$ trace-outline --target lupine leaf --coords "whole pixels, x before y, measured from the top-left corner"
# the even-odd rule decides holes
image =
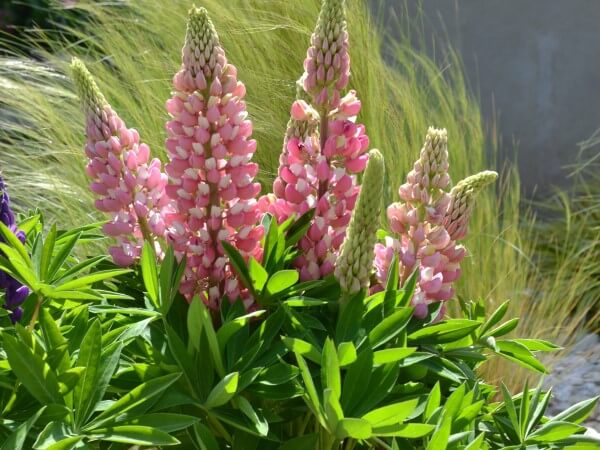
[[[180,377],[181,373],[175,373],[153,379],[138,386],[127,393],[100,414],[89,424],[84,428],[88,431],[95,431],[99,426],[113,421],[118,417],[139,406],[149,401],[164,391]]]
[[[162,431],[156,428],[152,427],[129,425],[120,425],[107,428],[100,428],[93,430],[92,438],[99,439],[105,441],[129,444],[138,445],[176,445],[180,443],[177,439]]]
[[[3,346],[7,356],[11,368],[19,380],[32,395],[37,400],[43,405],[54,403],[63,404],[63,399],[59,387],[57,375],[42,358],[25,345],[6,333],[3,333]]]
[[[145,241],[142,251],[140,262],[142,276],[148,297],[156,309],[159,309],[159,284],[155,250],[149,242]]]
[[[564,411],[558,414],[550,420],[554,421],[561,421],[573,423],[578,424],[585,420],[595,409],[597,405],[600,398],[598,396],[593,398],[582,401],[570,407]]]
[[[57,225],[53,224],[50,230],[45,239],[41,255],[40,265],[39,270],[39,278],[42,280],[47,280],[48,272],[54,249],[56,237],[56,226]]]
[[[22,450],[26,439],[30,430],[35,424],[46,408],[46,406],[44,406],[40,409],[32,416],[20,425],[9,435],[7,439],[0,448],[0,450]]]
[[[76,233],[71,236],[63,243],[64,238],[59,239],[55,244],[55,248],[59,248],[58,249],[53,256],[47,273],[47,280],[53,280],[55,276],[63,265],[81,236],[81,233]],[[59,247],[59,242],[62,242],[60,246]]]
[[[205,408],[210,409],[224,405],[232,399],[237,391],[239,378],[239,372],[234,372],[225,376],[211,391],[205,403]]]
[[[298,271],[294,270],[280,270],[272,275],[268,280],[266,286],[266,292],[270,295],[274,295],[287,289],[296,284],[299,278]]]
[[[400,308],[387,317],[371,330],[369,334],[369,340],[372,350],[384,344],[399,334],[409,322],[412,316],[413,308]]]
[[[336,436],[340,439],[351,438],[361,440],[369,439],[372,435],[372,428],[370,423],[364,419],[350,418],[344,418],[337,423]]]

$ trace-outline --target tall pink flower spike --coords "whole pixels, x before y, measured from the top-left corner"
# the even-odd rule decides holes
[[[486,171],[461,181],[449,195],[445,190],[450,183],[446,131],[429,128],[420,156],[407,176],[407,182],[399,188],[400,201],[389,206],[387,212],[390,228],[394,235],[386,237],[384,244],[377,244],[375,250],[376,277],[379,283],[373,290],[381,290],[385,284],[394,254],[399,258],[401,276],[400,285],[405,282],[413,271],[417,270],[417,285],[412,301],[416,316],[422,318],[426,316],[429,304],[448,300],[454,296],[453,283],[461,276],[460,263],[466,254],[466,248],[455,241],[465,237],[467,224],[471,213],[475,196],[479,190],[496,179],[497,173]],[[438,318],[442,317],[446,308],[442,306]]]
[[[189,13],[185,44],[182,51],[182,67],[173,77],[174,92],[166,107],[172,119],[165,125],[169,136],[166,142],[169,159],[166,169],[169,176],[168,195],[175,200],[175,212],[170,218],[170,239],[178,255],[187,254],[187,264],[180,291],[189,299],[198,294],[211,308],[216,308],[225,294],[232,301],[241,296],[248,307],[253,301],[242,288],[222,248],[221,241],[227,241],[237,248],[245,258],[254,257],[260,260],[261,250],[258,244],[263,234],[263,227],[258,225],[259,215],[256,198],[261,186],[253,181],[259,169],[251,160],[256,148],[256,141],[250,139],[253,130],[244,103],[245,87],[237,78],[237,69],[228,62],[214,27],[204,8],[192,8]]]
[[[85,151],[89,159],[86,169],[87,173],[93,181],[89,187],[99,198],[94,202],[97,209],[110,215],[111,220],[103,226],[104,233],[117,239],[118,245],[110,247],[109,251],[115,263],[121,266],[129,266],[139,258],[144,239],[154,244],[157,251],[161,252],[158,238],[164,237],[165,229],[163,210],[168,206],[168,199],[164,192],[168,177],[161,172],[161,162],[157,158],[150,160],[150,149],[145,143],[141,143],[137,130],[127,128],[123,121],[106,101],[86,67],[81,61],[75,58],[72,62],[71,67],[74,81],[85,111],[87,140]]]
[[[292,106],[291,115],[277,178],[273,186],[273,194],[261,198],[261,210],[273,213],[280,222],[293,214],[297,216],[315,207],[315,215],[307,234],[299,243],[301,254],[295,262],[302,280],[318,279],[332,273],[336,257],[344,238],[359,191],[356,175],[366,169],[368,142],[364,125],[356,124],[356,118],[362,106],[354,91],[349,91],[343,98],[340,93],[348,86],[350,62],[348,50],[348,36],[344,8],[344,0],[324,0],[304,65],[305,71],[300,83],[313,102],[314,107],[303,100],[297,100]]]

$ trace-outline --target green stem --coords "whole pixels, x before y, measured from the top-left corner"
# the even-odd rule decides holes
[[[33,331],[38,318],[43,300],[42,296],[38,296],[38,298],[33,314],[27,328],[31,333]]]
[[[329,112],[327,108],[323,108],[320,112],[321,116],[320,129],[319,127],[320,137],[320,149],[322,154],[326,142],[328,137],[328,116]],[[323,180],[319,182],[318,197],[319,200],[327,191],[328,189],[328,180]],[[330,161],[327,159],[328,165]]]
[[[207,417],[210,423],[215,429],[227,442],[232,443],[233,443],[233,439],[226,429],[223,426],[220,422],[209,413]]]

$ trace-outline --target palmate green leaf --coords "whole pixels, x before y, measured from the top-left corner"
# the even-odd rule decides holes
[[[257,310],[224,323],[220,326],[216,334],[220,351],[224,352],[225,347],[229,341],[231,337],[248,325],[251,319],[259,317],[265,314],[266,310]]]
[[[465,446],[465,450],[480,450],[484,440],[485,434],[486,433],[482,432],[466,447]]]
[[[521,440],[525,437],[526,433],[527,424],[527,420],[530,412],[529,408],[530,392],[529,393],[528,379],[526,379],[522,394],[521,399],[519,410],[519,429],[517,430]]]
[[[289,247],[296,245],[300,240],[306,233],[310,225],[315,213],[315,209],[313,208],[303,214],[294,222],[291,225],[285,232],[285,238],[286,246]],[[283,223],[281,228],[284,229]]]
[[[285,336],[281,338],[285,346],[292,352],[299,354],[316,363],[321,365],[321,353],[316,347],[309,343],[303,340],[296,338],[292,338]]]
[[[511,300],[507,300],[498,307],[492,314],[484,323],[481,328],[481,335],[483,335],[500,321],[505,315],[508,310],[509,305]]]
[[[240,396],[237,400],[238,407],[243,414],[253,423],[257,433],[261,436],[267,436],[269,429],[269,424],[263,414],[257,411],[245,397]]]
[[[131,425],[149,427],[155,428],[167,433],[169,433],[187,428],[197,423],[200,419],[196,417],[188,415],[172,413],[151,413],[122,422],[121,425]]]
[[[67,349],[67,341],[63,336],[58,326],[50,313],[46,308],[42,308],[39,317],[39,322],[44,338],[45,345],[48,352],[49,353],[55,350],[61,349],[62,356],[56,364],[51,366],[59,373],[60,373],[66,370],[70,367],[69,355]]]
[[[511,340],[522,345],[531,351],[541,351],[548,352],[557,351],[562,349],[562,347],[556,345],[550,342],[544,340],[538,339],[521,339],[517,338]]]
[[[339,362],[336,349],[333,342],[329,337],[325,341],[322,353],[321,364],[321,382],[324,389],[330,389],[338,400],[341,396],[341,378]]]
[[[364,419],[352,418],[344,418],[338,422],[336,430],[336,437],[339,439],[354,438],[352,439],[363,440],[369,439],[372,435],[373,431],[370,423]]]
[[[27,266],[20,258],[15,250],[5,244],[0,242],[0,255],[2,254],[5,256],[0,256],[0,270],[4,271],[23,284],[35,290],[38,288],[39,282],[32,268]]]
[[[38,273],[39,279],[43,280],[47,280],[48,274],[49,269],[51,261],[53,255],[57,232],[55,223],[51,228],[44,241],[41,256]],[[37,235],[41,237],[41,234]]]
[[[247,287],[256,297],[256,292],[254,292],[254,288],[248,270],[246,262],[242,256],[236,248],[226,241],[221,241],[221,243],[225,252],[229,258],[229,260],[236,273],[246,288]]]
[[[250,257],[247,265],[249,277],[255,291],[260,292],[262,291],[268,279],[269,275],[265,269],[257,260],[252,257]]]
[[[73,401],[75,420],[76,426],[80,426],[88,418],[94,407],[93,400],[93,393],[98,388],[97,384],[100,367],[101,353],[101,328],[99,320],[95,319],[91,323],[88,331],[82,341],[77,360],[77,365],[86,367],[86,371],[82,375],[75,386],[73,396]]]
[[[320,436],[316,433],[312,433],[289,440],[283,443],[277,450],[303,450],[314,449],[318,448],[318,443]]]
[[[419,423],[407,423],[403,424],[396,424],[373,428],[373,435],[381,437],[396,437],[408,439],[418,439],[428,435],[435,429],[434,425]],[[445,448],[445,446],[441,448]]]
[[[166,251],[160,269],[159,280],[160,278],[160,287],[159,291],[160,297],[160,310],[163,315],[167,315],[170,310],[172,303],[178,292],[181,281],[186,265],[186,255],[184,255],[178,263],[175,257],[174,251],[172,246],[169,246]]]
[[[29,347],[6,333],[2,333],[3,341],[3,346],[7,356],[11,368],[15,375],[35,399],[43,405],[54,403],[63,404],[63,398],[60,392],[57,375],[43,359],[39,355],[34,353]]]
[[[87,301],[94,301],[98,302],[106,299],[96,290],[82,288],[74,290],[58,290],[49,285],[44,285],[39,287],[40,294],[44,297],[52,300],[61,301],[69,300],[74,302]]]
[[[526,442],[531,443],[547,443],[556,442],[569,437],[574,434],[585,431],[586,428],[573,423],[557,421],[552,421],[547,423],[540,427],[527,437]]]
[[[204,404],[207,409],[212,409],[224,405],[232,399],[236,393],[238,388],[239,372],[234,372],[227,375],[213,388]]]
[[[40,221],[42,217],[41,214],[35,214],[31,216],[24,219],[18,223],[18,229],[22,231],[27,235],[39,226],[40,231],[41,227]]]
[[[219,450],[219,447],[214,435],[206,426],[198,422],[193,425],[193,429],[196,440],[200,446],[200,450]]]
[[[419,329],[408,335],[409,342],[440,344],[452,342],[456,341],[468,335],[480,326],[481,322],[464,319],[451,319],[431,325]]]
[[[324,300],[316,299],[307,297],[299,296],[295,296],[289,298],[283,302],[287,306],[292,308],[297,307],[307,307],[322,306],[328,304],[328,302]]]
[[[393,313],[387,317],[371,330],[368,336],[370,344],[372,349],[375,349],[385,344],[396,336],[406,327],[412,316],[413,308],[399,308]]]
[[[357,360],[357,353],[356,348],[352,342],[343,342],[338,345],[337,350],[339,362],[340,367],[344,367],[349,365],[353,363]]]
[[[373,367],[373,355],[372,350],[368,349],[358,354],[357,360],[348,367],[343,383],[341,403],[344,411],[348,412],[352,411],[355,405],[357,404],[364,393],[365,387],[369,385],[371,379]]]
[[[268,295],[275,295],[291,287],[297,283],[299,279],[299,275],[297,270],[286,270],[281,270],[270,276],[266,284],[266,291]]]
[[[225,369],[222,356],[220,351],[217,337],[208,308],[198,299],[200,311],[200,318],[203,331],[207,339],[213,361],[218,375],[221,377],[225,377]]]
[[[156,258],[156,254],[153,247],[149,242],[145,241],[144,243],[140,260],[141,271],[147,296],[152,304],[156,309],[160,309],[159,300],[159,287],[158,272]]]
[[[441,395],[440,384],[438,380],[427,396],[427,401],[425,407],[423,415],[425,421],[428,421],[432,416],[435,410],[440,406],[441,399]]]
[[[596,396],[596,397],[582,401],[570,407],[564,411],[558,414],[550,420],[553,421],[561,421],[573,423],[578,424],[582,422],[589,417],[589,416],[595,409],[598,403],[600,396]]]
[[[519,322],[519,318],[513,318],[504,323],[486,334],[486,336],[499,337],[507,334],[514,330],[517,326]]]
[[[100,428],[93,430],[93,434],[90,435],[91,439],[111,442],[115,442],[136,445],[162,445],[167,446],[180,444],[180,441],[166,433],[156,428],[143,426],[131,425],[119,425],[114,427]]]
[[[336,430],[338,423],[344,418],[344,414],[340,403],[338,395],[330,388],[326,388],[323,392],[323,407],[326,420],[329,426],[329,430]]]
[[[33,446],[34,449],[43,449],[45,450],[60,443],[62,446],[69,445],[69,440],[66,444],[62,441],[66,439],[77,437],[81,440],[81,436],[76,436],[69,430],[64,422],[60,421],[55,421],[53,422],[49,422],[38,436]]]
[[[99,427],[108,423],[114,422],[116,418],[125,414],[129,411],[142,405],[148,402],[168,388],[181,376],[181,373],[175,373],[153,379],[142,384],[133,389],[111,405],[83,428],[89,432],[94,432]]]
[[[326,427],[326,422],[315,385],[310,371],[306,362],[300,353],[295,352],[296,358],[305,387],[306,396],[305,400],[321,424],[321,425]]]
[[[23,450],[23,446],[31,428],[33,427],[42,414],[46,408],[46,406],[44,406],[40,409],[32,416],[16,428],[7,438],[0,448],[0,450]]]
[[[544,374],[548,373],[546,367],[523,345],[510,340],[506,340],[504,341],[496,341],[496,345],[498,349],[496,353],[526,368]]]
[[[83,447],[79,445],[84,438],[83,436],[69,436],[71,437],[66,437],[45,448],[45,450],[61,450],[84,449],[90,448],[86,446]]]
[[[354,341],[360,329],[363,316],[364,306],[362,299],[363,295],[360,291],[359,293],[349,300],[343,309],[337,323],[335,332],[336,342]]]
[[[60,273],[59,277],[52,280],[55,283],[65,282],[71,279],[81,273],[90,270],[108,258],[103,255],[99,255],[85,260],[72,266]]]
[[[372,426],[374,428],[384,427],[390,425],[394,425],[402,422],[413,413],[419,402],[418,398],[392,404],[375,409],[362,416],[361,418],[368,421]]]
[[[80,378],[84,373],[87,369],[84,367],[74,367],[65,371],[58,376],[59,388],[60,392],[63,396],[72,391]]]
[[[418,272],[416,269],[411,275],[403,287],[402,294],[401,296],[397,297],[396,302],[396,307],[409,307],[415,289],[418,276]]]
[[[98,271],[93,273],[61,284],[55,287],[55,291],[71,291],[87,287],[97,282],[106,280],[111,278],[115,278],[121,275],[132,272],[130,269],[114,269],[110,270]]]
[[[25,247],[16,236],[4,223],[0,221],[0,234],[5,242],[7,243],[6,247],[13,249],[16,253],[23,264],[30,269],[32,269],[33,265],[28,253]],[[3,246],[2,250],[5,250],[4,245]]]
[[[410,347],[406,348],[390,348],[382,350],[377,351],[373,353],[373,362],[374,366],[378,366],[384,364],[392,363],[400,361],[416,352],[417,348],[415,347]]]
[[[56,275],[71,253],[74,247],[81,237],[81,232],[78,232],[71,235],[61,237],[55,244],[55,250],[58,246],[58,251],[54,252],[47,272],[47,277],[45,280],[49,281],[54,279]]]
[[[504,405],[506,409],[509,418],[514,431],[519,436],[519,419],[517,415],[517,411],[514,402],[510,393],[504,383],[501,383],[501,391],[504,401]]]
[[[187,315],[188,344],[189,348],[197,352],[200,348],[200,341],[203,328],[202,311],[203,305],[200,299],[196,294],[193,298],[190,304]]]

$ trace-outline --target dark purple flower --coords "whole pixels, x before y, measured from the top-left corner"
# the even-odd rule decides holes
[[[10,317],[13,323],[19,321],[22,315],[23,311],[21,307],[22,304],[30,293],[29,289],[18,281],[2,271],[0,271],[0,289],[4,289],[5,295],[4,308],[10,311]],[[0,221],[10,229],[17,237],[20,241],[24,243],[26,237],[24,232],[17,229],[15,218],[10,206],[10,199],[3,179],[0,175]],[[3,238],[0,235],[0,242],[5,242]]]

